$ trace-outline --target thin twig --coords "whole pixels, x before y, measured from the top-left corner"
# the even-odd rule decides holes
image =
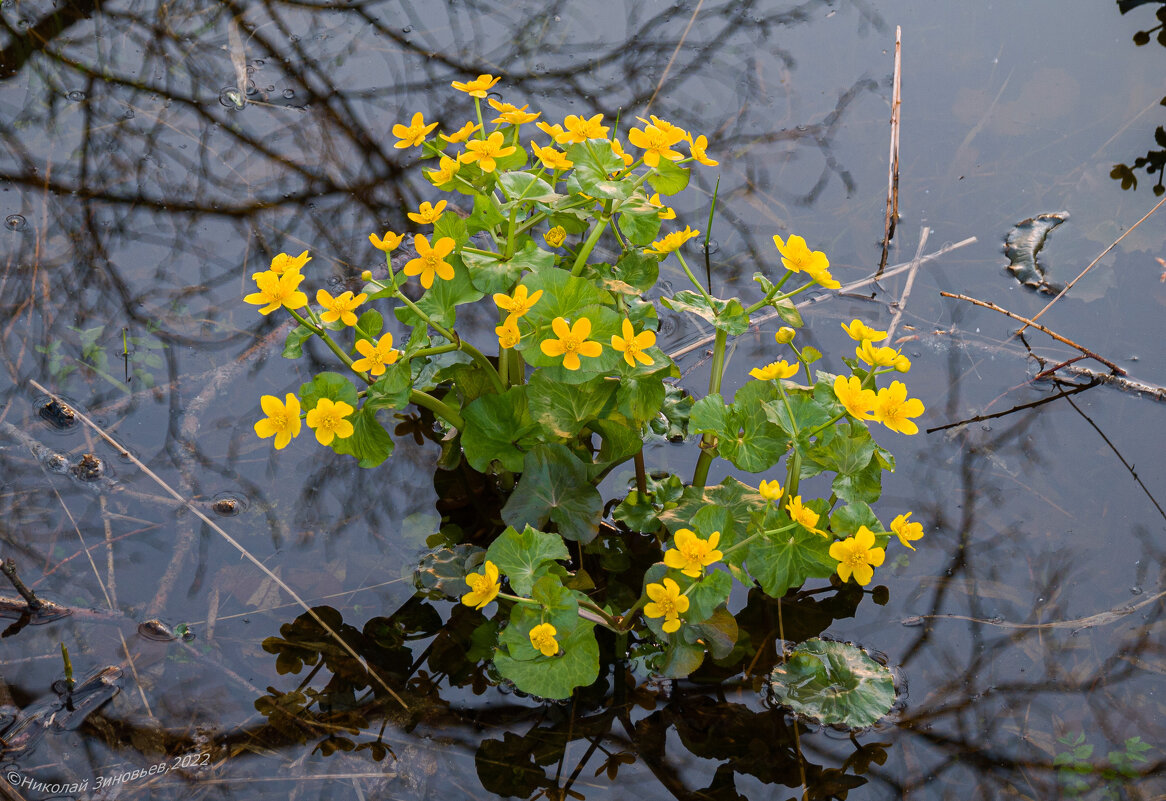
[[[1091,382],[1086,384],[1078,385],[1067,391],[1063,390],[1057,394],[1045,397],[1035,401],[1014,406],[1007,410],[1000,412],[984,415],[980,415],[954,422],[926,429],[925,434],[949,429],[969,424],[1003,417],[1027,409],[1038,407],[1064,397],[1084,391],[1098,385],[1099,382]]]
[[[931,261],[950,252],[976,242],[977,238],[972,236],[953,244],[946,245],[922,258],[895,266],[885,273],[882,278],[892,277],[908,270],[917,265]],[[669,354],[670,358],[675,360],[715,341],[715,335],[699,339]],[[872,275],[869,277],[843,286],[835,292],[843,294],[855,291],[878,281],[878,276]],[[817,302],[834,297],[833,293],[810,298],[795,304],[799,310]],[[752,318],[750,323],[755,326],[779,317],[779,313],[775,311]]]
[[[1102,373],[1076,365],[1067,365],[1063,369],[1069,373],[1094,379],[1100,382],[1116,386],[1124,390],[1141,394],[1147,394],[1159,401],[1166,401],[1166,387],[1150,385],[1140,381],[1106,373]]]
[[[1107,254],[1130,233],[1160,208],[1166,201],[1164,196],[1151,210],[1120,236],[1094,259],[1080,274],[1071,281],[1030,320],[1034,321],[1038,319],[1055,303],[1059,300]],[[1015,333],[1022,333],[1028,325],[1035,325],[1035,322],[1029,322]]]
[[[901,102],[901,26],[896,26],[895,50],[891,112],[891,131],[888,173],[888,191],[883,243],[879,267],[876,276],[881,276],[886,266],[890,242],[893,238],[899,216],[898,203],[900,126]]]
[[[665,67],[651,96],[644,109],[644,114],[647,114],[663,85],[677,57],[679,52],[692,28],[699,13],[703,5],[704,0],[699,0],[668,62]]]
[[[1124,375],[1128,372],[1109,360],[1029,319],[1013,313],[991,302],[983,301],[964,295],[940,291],[941,296],[961,300],[996,311],[1016,320],[1032,326],[1045,333],[1054,339],[1080,351],[1089,357],[1105,365],[1117,374]]]
[[[921,257],[930,233],[930,228],[925,226],[921,228],[919,241],[915,256],[912,261],[907,280],[899,298],[895,303],[895,312],[888,328],[886,336],[888,342],[893,342],[895,330],[902,316],[905,305],[911,293]]]
[[[368,673],[392,697],[405,708],[410,708],[404,701],[364,659],[285,582],[193,503],[180,495],[132,453],[122,446],[87,416],[78,410],[74,410],[76,416],[99,435],[123,457],[131,462],[176,500],[180,502],[205,524],[212,529],[285,592],[352,657],[365,668]],[[61,402],[60,398],[34,380],[30,380],[29,384],[38,391]]]
[[[27,587],[17,573],[15,561],[10,557],[0,562],[0,570],[8,579],[13,586],[26,602],[30,611],[34,612],[42,608],[43,602],[38,598],[32,590]]]

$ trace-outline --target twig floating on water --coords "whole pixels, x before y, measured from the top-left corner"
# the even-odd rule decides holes
[[[1128,373],[1111,361],[1076,343],[1027,318],[1021,316],[1007,310],[993,303],[976,299],[965,295],[940,291],[940,296],[961,300],[996,311],[1016,320],[1032,326],[1045,333],[1054,339],[1080,351],[1089,357],[1111,368],[1111,370],[1120,375]]]

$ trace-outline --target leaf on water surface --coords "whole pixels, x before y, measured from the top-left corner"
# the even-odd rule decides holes
[[[798,645],[786,661],[773,669],[766,683],[772,700],[820,723],[856,729],[872,726],[890,711],[895,701],[896,692],[891,670],[868,656],[864,650],[853,644],[816,639],[812,639]]]

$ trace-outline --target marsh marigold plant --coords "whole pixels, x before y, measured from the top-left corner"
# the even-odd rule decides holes
[[[516,94],[497,76],[482,74],[453,81],[441,124],[404,109],[390,130],[404,167],[415,158],[421,198],[367,238],[368,264],[355,267],[348,287],[328,287],[308,252],[275,255],[242,299],[263,314],[286,313],[293,321],[282,355],[297,360],[312,343],[314,359],[331,358],[335,368],[313,375],[294,392],[260,397],[253,432],[283,454],[323,446],[370,469],[389,459],[401,430],[439,443],[443,467],[478,470],[481,485],[503,495],[502,531],[484,535],[449,526],[429,539],[442,555],[440,592],[464,605],[476,647],[488,648],[498,674],[535,696],[565,698],[600,675],[598,627],[610,629],[646,669],[671,677],[684,677],[708,656],[756,661],[770,640],[739,638],[729,601],[735,583],[778,600],[811,582],[844,582],[852,592],[875,582],[889,546],[902,547],[899,563],[923,538],[923,525],[899,509],[888,529],[879,520],[882,474],[895,468],[889,447],[899,435],[915,435],[925,406],[906,389],[911,363],[872,321],[852,320],[812,340],[838,354],[831,363],[797,331],[806,325],[793,299],[806,289],[840,287],[827,256],[797,232],[773,235],[773,247],[741,297],[730,297],[713,262],[711,287],[688,264],[709,236],[677,217],[693,169],[717,169],[716,142],[657,115],[614,122],[597,113],[554,118]],[[660,322],[669,315],[689,315],[711,334],[708,392],[695,398],[680,386],[678,365],[661,347]],[[777,317],[773,338],[735,393],[721,386],[731,340]],[[692,476],[675,476],[646,443],[659,438],[700,440]],[[627,479],[627,492],[607,503],[599,490]],[[707,485],[711,465],[719,459],[721,484]],[[302,424],[313,431],[317,445],[298,438]]]

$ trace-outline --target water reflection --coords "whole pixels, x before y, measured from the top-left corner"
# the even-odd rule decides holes
[[[318,276],[344,287],[376,260],[366,233],[402,226],[429,188],[412,182],[385,132],[416,110],[450,125],[432,99],[465,75],[505,71],[507,91],[557,113],[655,113],[709,134],[711,152],[730,155],[720,189],[712,281],[740,285],[772,258],[771,235],[814,225],[839,265],[861,278],[881,231],[889,62],[878,57],[897,18],[909,16],[903,193],[954,241],[976,232],[985,250],[936,271],[942,288],[975,280],[1004,293],[997,242],[1009,224],[1040,209],[984,214],[1062,182],[1063,166],[997,165],[982,139],[968,164],[1007,178],[1007,191],[942,183],[954,150],[978,119],[959,129],[950,150],[928,150],[928,140],[943,141],[951,98],[927,92],[929,72],[947,93],[988,56],[1005,46],[932,11],[869,2],[539,3],[104,3],[0,3],[0,350],[2,546],[38,593],[74,611],[0,640],[0,706],[28,716],[53,708],[61,642],[68,644],[80,677],[116,665],[126,690],[87,714],[82,727],[42,738],[17,767],[38,781],[77,781],[177,760],[174,771],[126,786],[161,798],[213,789],[228,797],[330,796],[349,791],[413,798],[454,795],[724,798],[796,797],[804,780],[814,797],[1068,796],[1067,763],[1093,794],[1162,795],[1162,526],[1129,472],[1160,493],[1159,418],[1139,399],[1085,394],[1132,467],[1126,471],[1062,400],[923,440],[900,462],[901,485],[934,545],[896,567],[885,608],[844,592],[801,595],[781,621],[790,641],[826,631],[885,649],[910,675],[913,694],[893,727],[837,740],[760,706],[753,686],[777,660],[775,606],[744,599],[745,671],[708,665],[692,685],[652,685],[613,652],[598,685],[562,707],[492,690],[474,637],[480,614],[413,594],[409,571],[435,531],[457,527],[469,543],[492,531],[490,486],[465,470],[432,471],[442,454],[424,413],[396,420],[397,452],[381,470],[357,472],[328,453],[278,461],[250,432],[260,393],[292,390],[300,381],[277,356],[288,327],[257,319],[240,301],[247,277],[279,252],[311,248]],[[930,372],[937,422],[967,419],[1014,392],[1017,405],[1032,401],[1022,356],[985,337],[930,335],[979,322],[914,295],[906,316],[918,335],[917,367]],[[209,509],[226,492],[247,502],[220,522],[339,626],[368,667],[330,648],[286,597],[87,428],[44,421],[31,379],[64,393],[185,496]],[[1117,300],[1068,312],[1106,333],[1136,316]],[[1156,745],[1129,775],[1104,772],[1134,735]],[[195,640],[155,642],[137,629],[150,619],[191,624]],[[845,298],[818,317],[825,329],[881,306]],[[83,482],[69,471],[90,453],[112,469],[108,482]],[[1042,19],[1088,18],[1087,9],[1033,4]],[[409,711],[374,688],[366,669],[402,688]],[[1126,120],[1101,113],[1110,123],[1078,158],[1083,162]],[[1160,150],[1150,149],[1142,166],[1162,177]],[[1158,303],[1143,285],[1122,298]],[[762,351],[743,337],[743,362]],[[24,607],[0,603],[14,625]],[[1019,148],[1027,162],[1046,140]],[[1116,36],[1081,37],[1098,49]],[[1114,197],[1088,186],[1108,211]],[[1064,117],[1065,130],[1096,122]],[[672,343],[699,335],[679,326]]]

